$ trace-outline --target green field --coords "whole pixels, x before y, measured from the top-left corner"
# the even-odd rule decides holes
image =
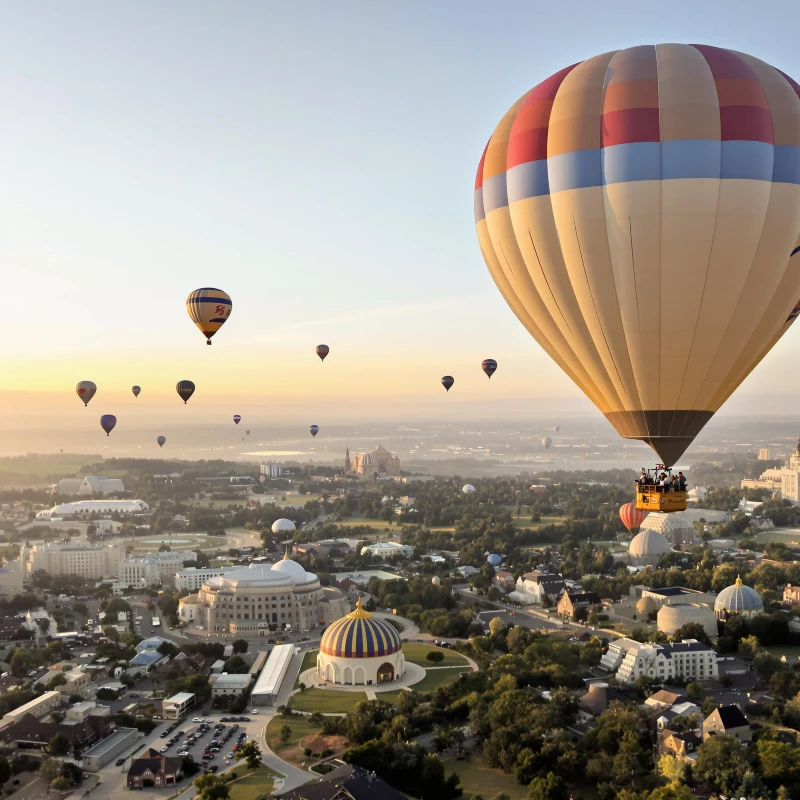
[[[468,667],[468,662],[466,658],[460,654],[451,650],[421,644],[411,643],[403,643],[403,653],[406,660],[410,662],[424,667],[439,666],[457,666]],[[435,664],[427,661],[426,657],[428,653],[434,651],[440,652],[444,654],[444,660]]]
[[[308,717],[298,715],[288,717],[278,716],[271,719],[266,728],[266,738],[268,746],[274,753],[280,754],[282,750],[286,750],[298,747],[299,741],[307,736],[319,733],[320,727],[311,725]],[[285,725],[292,729],[292,735],[286,746],[280,742],[279,731]]]
[[[355,708],[358,703],[367,700],[365,692],[340,691],[311,688],[291,696],[289,705],[292,710],[310,712],[319,711],[324,714],[345,713]]]
[[[777,645],[773,646],[768,646],[765,648],[770,654],[779,658],[786,654],[787,658],[791,657],[795,658],[800,657],[800,645]]]
[[[395,690],[383,692],[376,692],[376,696],[378,700],[386,702],[392,704],[396,703],[400,695],[407,693],[402,689],[398,690]]]
[[[456,772],[459,776],[461,785],[466,795],[480,795],[485,798],[493,797],[499,793],[505,793],[513,800],[525,800],[528,795],[527,787],[518,783],[514,776],[488,766],[484,758],[479,755],[472,755],[468,761],[446,760],[444,765],[447,772]]]
[[[773,543],[800,544],[800,530],[778,530],[761,531],[755,538],[760,544]]]
[[[316,666],[316,661],[319,650],[313,650],[305,653],[299,674],[295,682],[294,688],[299,688],[300,676],[307,670]]]
[[[543,516],[539,522],[532,522],[530,515],[517,517],[512,515],[512,523],[516,529],[522,529],[526,528],[531,529],[537,529],[552,524],[556,525],[561,523],[567,518],[560,516]]]
[[[452,684],[458,680],[463,668],[455,667],[427,670],[425,678],[421,681],[412,685],[413,690],[421,693],[432,692],[440,686]]]
[[[24,456],[4,458],[0,459],[0,480],[7,480],[9,476],[13,479],[17,478],[24,482],[28,480],[43,479],[50,477],[71,477],[77,475],[82,467],[98,462],[102,462],[103,457],[98,455],[64,454],[29,454]]]
[[[244,777],[228,784],[230,800],[255,800],[260,797],[271,794],[274,786],[275,773],[262,764],[255,773],[249,773]],[[236,772],[240,775],[244,766],[238,764]]]
[[[155,544],[155,540],[163,540],[165,544],[174,550],[187,550],[198,549],[203,550],[228,549],[230,545],[228,538],[188,532],[186,533],[170,533],[160,534],[156,533],[135,539],[128,543],[132,547],[134,552],[142,552],[146,553],[153,552],[154,546],[157,550],[159,545]]]

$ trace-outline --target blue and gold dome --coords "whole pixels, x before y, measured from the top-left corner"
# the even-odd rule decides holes
[[[715,610],[729,613],[752,614],[763,612],[763,601],[759,594],[752,588],[744,584],[738,576],[734,584],[722,590],[717,597],[714,604]]]
[[[330,625],[321,639],[320,651],[326,655],[343,658],[363,658],[382,657],[401,651],[402,644],[399,634],[389,622],[375,617],[364,609],[359,598],[354,611]]]

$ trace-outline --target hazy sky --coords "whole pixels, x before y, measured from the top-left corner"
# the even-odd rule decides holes
[[[142,415],[179,402],[172,387],[184,376],[199,384],[191,407],[288,409],[355,400],[415,404],[446,416],[449,404],[502,400],[578,398],[579,393],[531,339],[501,299],[482,261],[475,237],[472,210],[474,173],[484,145],[499,118],[523,92],[561,67],[610,49],[663,41],[699,42],[744,50],[800,77],[797,34],[800,11],[794,2],[475,2],[170,0],[40,2],[0,3],[0,247],[4,292],[0,409],[3,428],[38,414],[84,414],[72,388],[82,378],[101,386],[90,412],[134,409],[129,386],[143,385],[136,411]],[[799,327],[784,340],[741,389],[736,409],[771,410],[758,396],[773,390],[790,399],[798,388]],[[199,286],[219,286],[233,295],[234,314],[209,348],[184,311],[185,295]],[[492,356],[501,366],[490,383],[478,369],[481,359]],[[331,345],[330,358],[321,366],[312,350],[320,341]],[[447,372],[457,377],[455,389],[446,396],[438,381]]]

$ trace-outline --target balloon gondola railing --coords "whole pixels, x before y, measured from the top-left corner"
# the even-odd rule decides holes
[[[637,486],[636,493],[636,510],[651,512],[673,512],[687,510],[687,491],[664,490],[659,486],[645,485],[647,486]]]

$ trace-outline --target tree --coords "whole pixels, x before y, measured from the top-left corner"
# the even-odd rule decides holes
[[[39,776],[45,786],[49,786],[54,780],[60,776],[61,772],[61,762],[55,759],[46,759],[43,763],[39,771]]]
[[[248,651],[249,644],[246,640],[242,639],[237,639],[232,642],[233,653],[244,653]]]
[[[235,755],[236,761],[244,760],[249,768],[253,773],[257,769],[262,762],[262,754],[260,749],[256,740],[250,740],[243,745]],[[283,729],[281,729],[281,739],[283,742]],[[287,728],[290,726],[283,726]]]
[[[667,781],[672,782],[678,781],[681,782],[686,780],[687,774],[687,766],[684,760],[671,754],[665,754],[659,759],[657,767],[659,774],[663,776]]]
[[[70,748],[70,741],[63,733],[57,733],[49,740],[48,749],[49,753],[54,756],[58,756],[62,757],[68,755]]]
[[[679,642],[690,639],[695,639],[709,646],[713,645],[703,626],[698,623],[690,622],[684,625],[675,631],[671,638],[675,642]]]
[[[36,664],[35,656],[28,649],[17,648],[14,652],[10,662],[12,674],[16,677],[24,677]]]
[[[233,674],[244,674],[248,672],[249,667],[246,661],[239,655],[235,655],[226,661],[224,669],[226,673]]]
[[[439,663],[443,661],[445,656],[443,652],[438,650],[430,650],[426,656],[426,660],[432,663]]]
[[[800,749],[795,745],[790,745],[783,742],[764,739],[760,739],[757,744],[757,751],[761,766],[761,773],[764,780],[770,788],[777,789],[780,785],[800,787]]]
[[[686,691],[690,700],[695,701],[702,700],[706,695],[704,687],[700,684],[696,682],[691,682],[687,684]]]
[[[196,797],[200,800],[228,800],[229,796],[229,789],[224,778],[211,774],[205,774],[194,780],[193,784],[197,790]]]
[[[649,795],[648,800],[696,800],[694,792],[685,785],[678,781],[672,781],[665,786],[657,788]]]
[[[279,733],[279,737],[282,744],[287,745],[292,735],[292,731],[291,726],[285,725],[280,728]]]
[[[530,783],[528,796],[530,800],[567,800],[568,796],[567,786],[561,778],[552,772],[548,772],[545,778],[536,778]]]
[[[506,628],[506,625],[500,617],[493,617],[489,623],[489,628],[491,636],[495,637],[499,637]]]
[[[738,794],[747,773],[749,765],[738,740],[729,736],[715,736],[706,740],[697,750],[697,757],[692,773],[695,780],[708,784],[713,788],[726,794]]]
[[[83,603],[76,603],[72,605],[72,611],[85,617],[89,614],[89,609],[87,605]]]

